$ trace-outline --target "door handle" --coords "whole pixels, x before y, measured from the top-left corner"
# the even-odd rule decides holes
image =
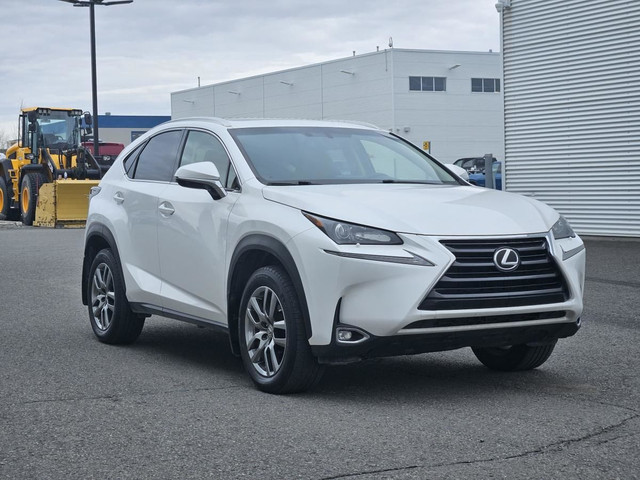
[[[175,212],[175,210],[172,205],[168,202],[162,202],[159,206],[158,208],[160,212],[163,216],[167,217],[171,215]]]
[[[113,197],[114,201],[118,204],[122,204],[124,201],[124,197],[122,193],[117,191]]]

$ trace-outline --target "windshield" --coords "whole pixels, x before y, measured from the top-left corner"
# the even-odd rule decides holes
[[[337,183],[404,183],[459,184],[452,175],[428,156],[406,142],[383,132],[345,128],[311,127],[268,127],[264,128],[231,129],[230,132],[259,180],[266,184],[314,184]]]
[[[73,116],[69,116],[69,112],[52,110],[50,114],[40,116],[37,121],[42,141],[45,147],[64,148],[71,148],[76,146],[80,143],[78,117]]]

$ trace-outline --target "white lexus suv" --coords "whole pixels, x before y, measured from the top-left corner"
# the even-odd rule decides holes
[[[341,122],[193,118],[168,122],[151,130],[126,148],[92,193],[85,235],[82,293],[96,337],[107,344],[135,342],[148,316],[159,315],[223,330],[229,335],[232,352],[239,355],[258,389],[281,394],[307,389],[320,377],[324,364],[339,364],[379,356],[412,354],[470,347],[484,366],[500,370],[525,370],[541,366],[549,357],[558,339],[574,335],[580,327],[585,266],[584,244],[564,218],[547,205],[522,196],[471,186],[424,152],[399,137],[373,127]]]

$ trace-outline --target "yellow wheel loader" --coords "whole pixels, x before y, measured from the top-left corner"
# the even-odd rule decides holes
[[[90,133],[91,115],[75,109],[34,107],[21,109],[18,142],[7,150],[6,159],[0,160],[0,220],[20,218],[25,225],[47,226],[82,226],[86,221],[90,189],[98,184],[101,176],[100,167],[91,153],[81,145],[81,135],[84,122],[86,133]]]

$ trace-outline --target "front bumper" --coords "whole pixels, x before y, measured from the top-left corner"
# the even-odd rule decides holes
[[[441,242],[444,238],[416,235],[400,235],[405,243],[395,246],[337,246],[315,228],[301,234],[288,246],[299,266],[308,304],[312,330],[309,342],[316,356],[333,360],[446,350],[470,346],[508,345],[518,343],[545,342],[575,334],[579,327],[584,283],[585,252],[579,248],[583,242],[578,238],[557,241],[546,234],[547,249],[565,282],[566,300],[554,303],[493,308],[429,310],[420,309],[424,299],[457,258]],[[365,339],[355,344],[337,343],[335,331],[343,325],[363,331]],[[427,260],[421,264],[411,264],[405,260],[414,256]],[[348,256],[337,256],[326,251],[344,251]],[[404,260],[394,263],[393,256]],[[515,237],[492,237],[491,240]]]
[[[523,344],[542,344],[551,343],[560,338],[564,338],[574,335],[580,329],[580,318],[574,323],[553,323],[547,324],[500,328],[423,333],[408,335],[400,335],[381,337],[371,336],[364,342],[351,344],[338,342],[334,337],[331,344],[322,346],[316,345],[311,347],[313,353],[321,364],[341,364],[355,362],[370,358],[389,356],[407,355],[450,350],[466,347],[498,347]]]

